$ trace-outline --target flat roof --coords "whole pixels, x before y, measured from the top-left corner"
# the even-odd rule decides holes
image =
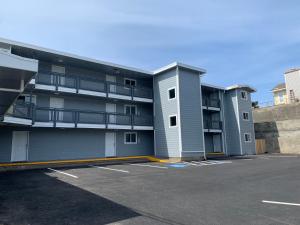
[[[227,90],[242,89],[243,89],[251,93],[251,92],[255,92],[257,91],[256,89],[251,87],[252,86],[247,85],[237,84],[230,86],[225,89]]]
[[[163,72],[173,68],[178,67],[184,68],[186,69],[195,71],[200,73],[200,75],[206,73],[206,70],[198,67],[193,66],[178,62],[174,62],[170,64],[153,71],[153,74],[156,75]]]

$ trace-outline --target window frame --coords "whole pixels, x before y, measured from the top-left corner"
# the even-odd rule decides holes
[[[136,79],[128,78],[124,78],[124,86],[127,88],[131,87],[132,88],[138,87],[137,86],[137,80]],[[129,80],[130,81],[130,85],[128,85],[126,84],[126,80]],[[134,81],[135,83],[135,85],[133,85],[135,86],[131,85],[131,81]]]
[[[248,99],[248,92],[247,92],[243,90],[239,93],[241,93],[241,99],[247,101]],[[245,93],[245,97],[243,97],[243,93]]]
[[[251,143],[252,142],[252,138],[251,133],[244,133],[244,142],[247,143]],[[249,137],[248,141],[247,139],[246,141],[246,135],[250,136]]]
[[[124,144],[127,144],[125,145],[130,144],[128,145],[133,144],[137,144],[138,142],[138,137],[137,132],[124,132]],[[134,134],[135,134],[135,138],[136,136],[135,142],[131,142],[131,135]],[[127,136],[129,133],[130,137],[130,142],[127,142],[126,138],[126,134]]]
[[[124,114],[129,115],[138,115],[137,106],[138,105],[129,104],[125,104],[124,107]],[[132,114],[131,109],[130,110],[130,114],[126,114],[126,107],[131,107],[129,108],[135,107],[135,114]]]
[[[169,115],[169,128],[176,128],[178,125],[177,114],[173,114],[175,115]],[[175,117],[176,125],[175,126],[171,126],[171,117]]]
[[[242,117],[244,121],[250,121],[250,116],[249,118],[250,113],[245,111],[243,112],[242,113]],[[244,114],[247,114],[248,115],[246,120],[244,117]]]
[[[169,101],[174,100],[177,98],[176,89],[176,87],[172,87],[168,89],[168,99]],[[174,90],[174,98],[170,98],[170,91],[173,90]]]

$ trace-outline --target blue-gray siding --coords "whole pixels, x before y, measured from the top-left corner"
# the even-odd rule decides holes
[[[155,134],[155,150],[157,156],[166,157],[180,157],[180,144],[179,127],[169,127],[169,115],[177,115],[178,119],[178,97],[172,100],[168,100],[168,89],[175,87],[177,90],[177,74],[176,69],[172,69],[154,77],[154,112],[155,120],[154,118]]]

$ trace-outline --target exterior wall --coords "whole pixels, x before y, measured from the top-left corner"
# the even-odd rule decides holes
[[[290,103],[292,102],[290,98],[290,91],[293,90],[296,102],[298,98],[298,102],[300,99],[300,70],[296,70],[296,71],[283,74],[285,75],[286,91],[288,98],[288,103]]]
[[[101,157],[105,157],[105,134],[106,130],[92,129],[68,129],[46,128],[24,128],[2,127],[0,130],[1,137],[0,138],[1,143],[0,158],[0,162],[9,162],[11,157],[12,131],[23,130],[30,131],[29,134],[28,161],[42,161],[53,160],[76,159],[80,159]],[[124,144],[124,133],[127,131],[116,131],[116,152],[117,156],[153,155],[153,131],[137,131],[138,139],[137,144]],[[107,132],[115,132],[113,131],[107,130]]]
[[[178,94],[177,86],[178,78],[176,69],[172,69],[154,77],[154,86],[153,84],[154,92],[154,116],[155,138],[155,154],[160,157],[180,157],[181,145],[181,138],[179,132],[179,115],[178,108],[179,110],[178,100],[178,96],[172,100],[168,100],[168,89],[175,87],[176,89],[176,94]],[[177,127],[169,127],[169,115],[177,115]]]
[[[273,91],[274,105],[287,104],[288,101],[287,96],[285,88],[284,90],[278,91]]]
[[[249,155],[254,154],[256,153],[255,148],[255,136],[253,120],[252,109],[252,105],[251,97],[250,93],[247,93],[248,98],[245,100],[241,98],[241,89],[237,89],[238,97],[238,104],[240,125],[240,129],[242,148],[242,154],[245,155]],[[245,132],[246,133],[250,133],[251,137],[251,142],[245,142],[244,137]],[[249,121],[247,121],[243,120],[243,112],[249,112]]]
[[[200,78],[199,73],[187,71],[188,70],[179,69],[179,91],[176,91],[179,93],[180,111],[180,118],[182,145],[182,156],[196,156],[203,155],[205,151],[204,140],[203,125],[202,118],[203,118],[201,105],[202,105],[201,97]]]
[[[227,154],[230,155],[240,155],[241,153],[241,145],[240,132],[238,116],[239,116],[238,109],[237,92],[236,90],[232,90],[225,93],[224,98],[224,104],[225,110],[224,108],[225,122],[225,135],[227,146]]]

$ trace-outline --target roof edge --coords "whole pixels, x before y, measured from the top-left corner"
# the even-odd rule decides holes
[[[227,91],[237,89],[242,89],[246,90],[251,93],[258,91],[254,88],[248,85],[234,84],[236,85],[234,85],[227,87],[226,88]]]
[[[193,66],[178,62],[174,62],[170,64],[153,71],[153,75],[156,75],[170,69],[177,67],[179,67],[195,71],[199,72],[201,76],[202,75],[205,74],[207,71],[204,69],[197,67]]]

